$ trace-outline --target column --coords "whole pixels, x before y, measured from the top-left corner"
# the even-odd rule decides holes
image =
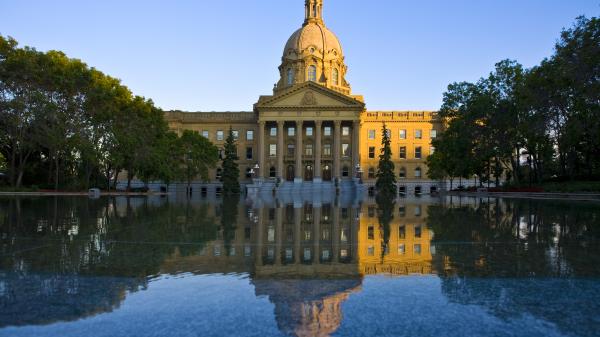
[[[339,262],[340,240],[340,215],[339,217],[340,208],[336,206],[332,208],[333,213],[332,216],[332,220],[333,224],[332,229],[332,260],[335,264]]]
[[[284,121],[277,121],[278,128],[277,135],[278,139],[277,148],[277,165],[278,169],[277,176],[283,183],[284,179],[284,171],[285,173],[284,164]]]
[[[283,255],[282,257],[283,245],[283,219],[282,212],[283,208],[279,207],[281,208],[276,208],[276,215],[275,219],[276,223],[276,229],[275,236],[276,244],[274,258],[275,256],[275,265],[280,265],[282,261]]]
[[[297,136],[296,144],[296,161],[295,178],[294,183],[302,183],[303,178],[302,177],[302,169],[303,163],[302,165],[303,145],[303,121],[296,121],[296,138]]]
[[[256,266],[263,266],[263,236],[265,233],[264,228],[264,224],[263,207],[261,207],[257,210],[258,214],[258,221],[256,230],[257,230],[256,234],[257,242],[256,246],[254,250],[255,258],[255,262]]]
[[[314,179],[313,179],[315,183],[320,183],[322,180],[321,159],[322,153],[322,121],[315,121],[315,135],[316,139],[315,144],[315,150],[314,155],[315,153],[314,175]]]
[[[352,147],[352,170],[353,174],[352,177],[355,178],[358,176],[357,165],[361,164],[360,163],[359,149],[360,147],[360,121],[356,120],[353,123]]]
[[[267,170],[265,166],[265,131],[265,121],[259,121],[259,125],[258,140],[259,146],[258,150],[259,154],[259,168],[258,177],[262,178],[266,177],[265,173]]]
[[[341,174],[340,160],[341,154],[341,121],[334,121],[334,151],[333,156],[334,154],[333,169],[333,176],[334,180],[340,178]]]

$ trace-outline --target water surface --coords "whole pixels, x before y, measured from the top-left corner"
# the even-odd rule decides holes
[[[370,201],[330,201],[195,199],[173,196],[142,198],[0,198],[0,336],[416,336],[595,336],[600,330],[600,204],[528,200],[408,198],[386,206]]]

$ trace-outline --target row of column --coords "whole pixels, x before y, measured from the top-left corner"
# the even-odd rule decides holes
[[[304,120],[295,121],[296,127],[295,162],[295,182],[302,182],[303,178],[303,153]],[[340,178],[341,174],[341,135],[342,121],[338,120],[333,121],[333,163],[332,178]],[[323,121],[315,120],[315,146],[313,150],[314,160],[314,181],[320,182],[322,178],[322,169],[321,165],[322,157],[322,139]],[[276,121],[277,125],[277,177],[283,180],[285,171],[284,158],[285,148],[284,139],[285,125],[286,121]],[[266,154],[267,150],[265,142],[266,132],[265,134],[266,121],[259,121],[259,165],[261,170],[260,177],[265,178],[269,177],[269,170],[266,166]],[[356,176],[356,172],[359,162],[359,155],[360,121],[352,121],[352,141],[351,145],[352,155],[352,166],[349,171],[351,172],[352,176]]]

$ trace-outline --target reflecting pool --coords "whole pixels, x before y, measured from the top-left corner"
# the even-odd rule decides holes
[[[0,198],[0,336],[459,336],[589,336],[600,335],[600,203],[523,200],[456,198],[408,198],[378,204],[369,200],[281,200],[187,199],[183,196],[130,198],[120,197],[94,199],[72,197]]]

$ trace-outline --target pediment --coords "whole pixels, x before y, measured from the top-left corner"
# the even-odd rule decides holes
[[[300,107],[305,109],[316,108],[314,109],[335,108],[364,109],[364,103],[354,98],[311,82],[307,82],[290,88],[276,95],[262,98],[256,105],[257,108],[296,108]]]

